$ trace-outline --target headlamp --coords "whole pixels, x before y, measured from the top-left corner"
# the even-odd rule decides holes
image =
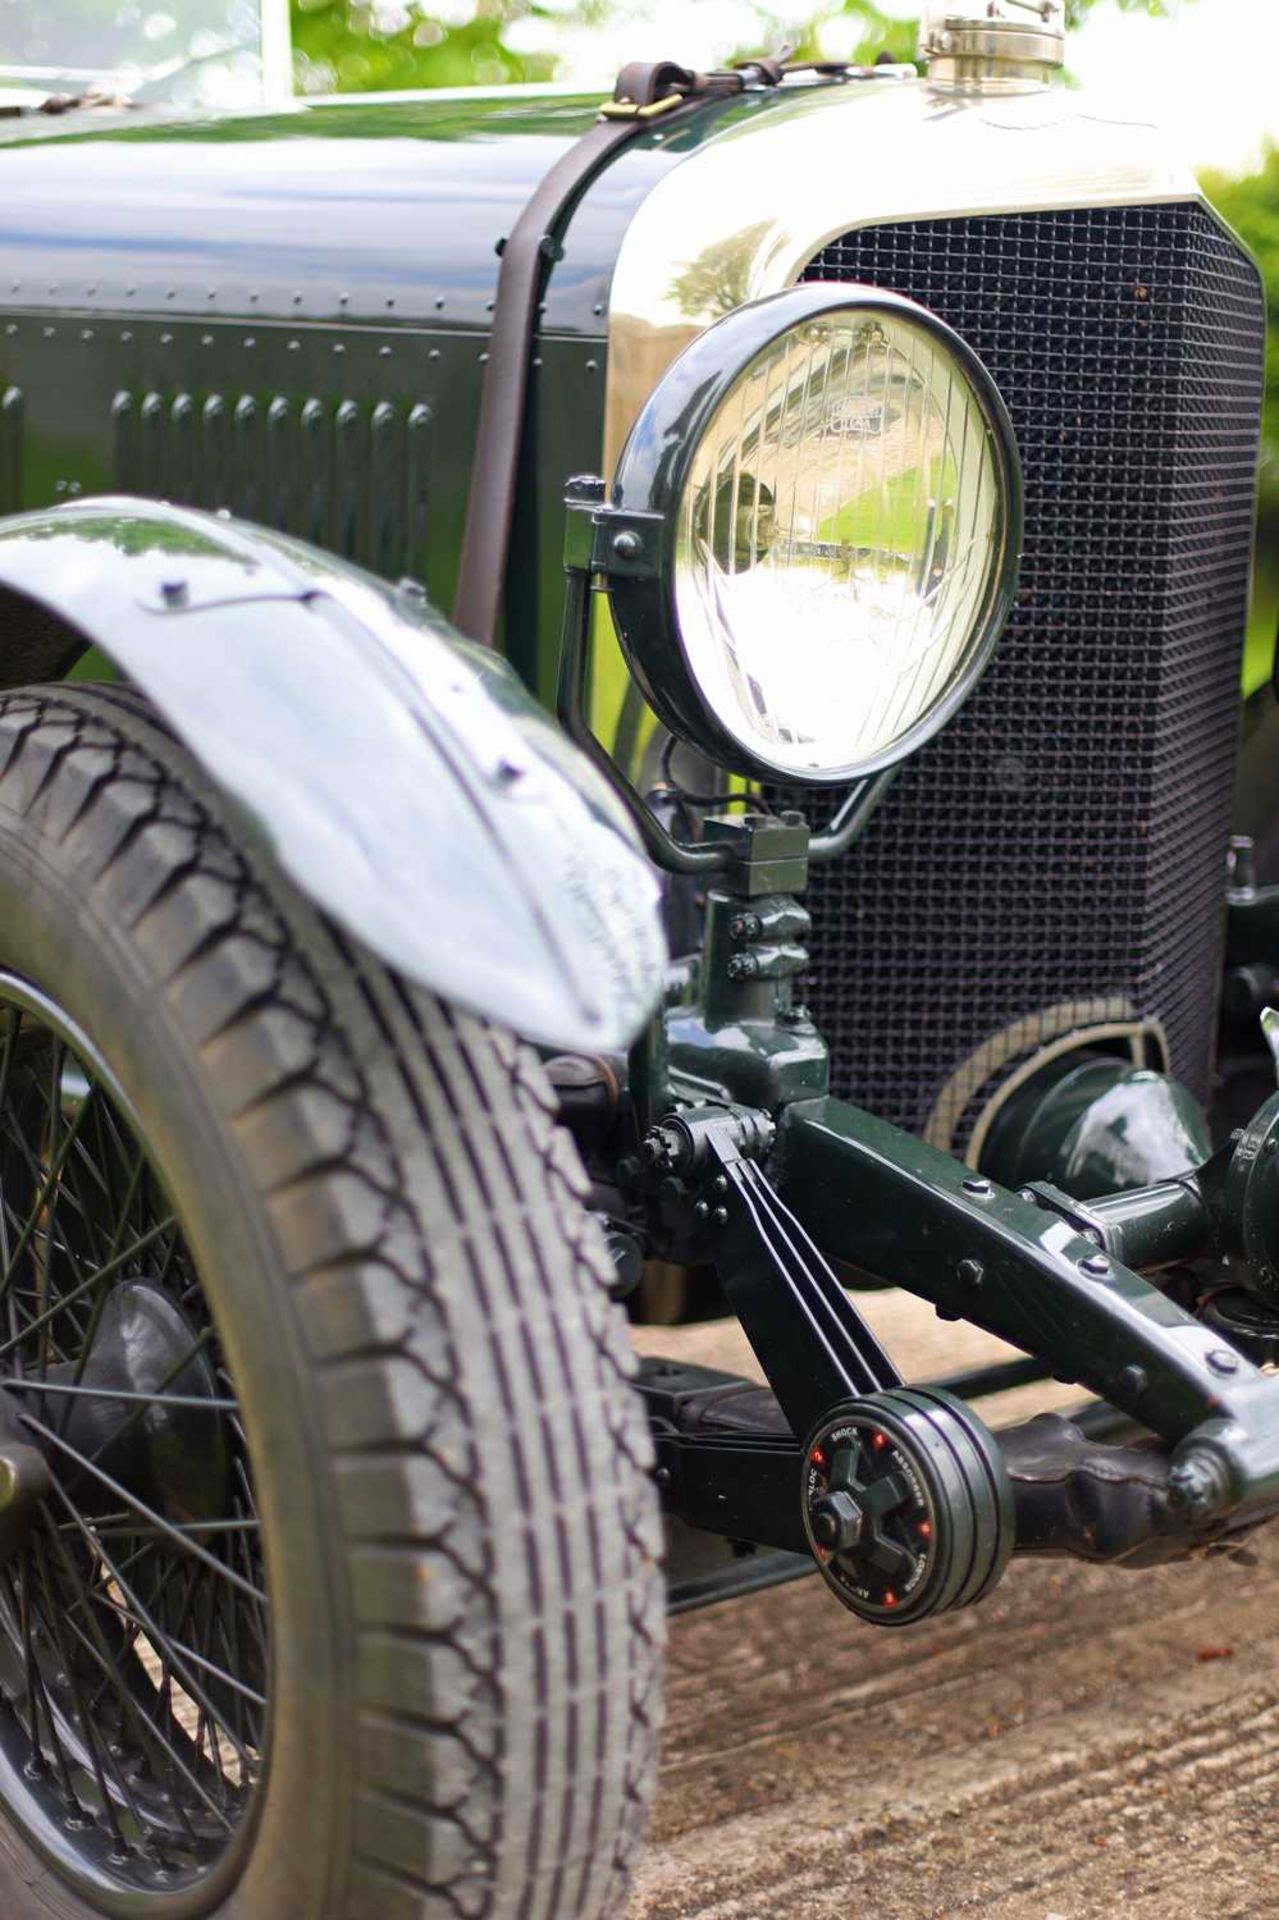
[[[850,782],[900,759],[937,731],[968,693],[990,657],[1010,609],[1020,541],[1021,485],[1014,433],[994,383],[967,343],[926,309],[891,293],[813,283],[738,309],[699,337],[670,367],[637,421],[619,461],[613,499],[621,511],[661,517],[668,531],[660,565],[610,582],[615,620],[629,666],[660,719],[720,763],[746,775],[825,785]]]

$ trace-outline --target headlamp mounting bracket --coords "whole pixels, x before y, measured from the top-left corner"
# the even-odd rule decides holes
[[[607,501],[604,481],[592,476],[578,476],[567,481],[565,496],[566,513],[565,568],[582,570],[596,579],[647,579],[659,576],[666,558],[668,520],[658,512],[622,508]]]
[[[608,501],[606,483],[598,476],[574,476],[566,485],[565,573],[566,587],[557,694],[557,714],[567,733],[603,773],[633,818],[649,856],[666,872],[690,875],[726,874],[741,866],[740,835],[689,842],[676,840],[659,821],[591,728],[588,711],[592,591],[607,591],[612,581],[658,579],[666,565],[671,523],[668,514],[619,507]],[[807,865],[831,860],[847,850],[869,822],[898,770],[896,765],[852,783],[826,830],[808,839]]]

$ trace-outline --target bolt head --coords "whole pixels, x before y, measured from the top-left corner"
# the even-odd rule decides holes
[[[185,579],[171,578],[160,582],[160,597],[165,606],[176,607],[186,604],[189,592],[188,583]]]
[[[634,561],[639,559],[644,551],[643,542],[638,534],[632,530],[624,529],[614,535],[611,544],[613,555],[624,561]]]
[[[680,1164],[682,1144],[679,1137],[669,1128],[657,1126],[643,1140],[641,1151],[649,1167],[656,1171],[671,1172]]]
[[[824,1495],[814,1502],[810,1515],[813,1536],[818,1545],[833,1553],[850,1551],[860,1543],[864,1521],[863,1510],[848,1490],[836,1489]]]
[[[1079,1261],[1079,1266],[1081,1271],[1090,1277],[1099,1279],[1107,1277],[1111,1270],[1110,1261],[1104,1253],[1098,1252],[1085,1257]]]
[[[1232,1350],[1224,1348],[1210,1350],[1207,1356],[1207,1363],[1212,1370],[1221,1375],[1230,1375],[1236,1372],[1239,1366],[1239,1355]]]
[[[19,1511],[48,1494],[51,1483],[48,1465],[44,1457],[35,1447],[20,1441],[12,1441],[0,1448],[0,1510]]]
[[[967,1195],[977,1198],[990,1198],[994,1191],[992,1182],[984,1176],[978,1175],[969,1175],[962,1180],[962,1189]]]
[[[961,1283],[967,1287],[977,1289],[982,1285],[984,1278],[984,1269],[982,1263],[974,1258],[967,1257],[960,1260],[956,1269],[956,1276]]]
[[[1227,1497],[1229,1488],[1224,1466],[1217,1456],[1202,1445],[1195,1445],[1171,1465],[1168,1484],[1170,1506],[1191,1520],[1205,1520],[1222,1505]]]

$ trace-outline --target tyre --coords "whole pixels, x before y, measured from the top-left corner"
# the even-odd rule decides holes
[[[96,1914],[174,1920],[418,1920],[427,1915],[545,1920],[619,1914],[652,1787],[662,1616],[648,1441],[580,1172],[535,1059],[509,1037],[407,986],[335,931],[300,897],[141,700],[119,687],[32,689],[0,698],[0,1501],[0,1912],[9,1920]]]

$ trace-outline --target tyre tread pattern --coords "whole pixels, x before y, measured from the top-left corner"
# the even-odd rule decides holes
[[[601,1238],[584,1207],[585,1179],[536,1056],[513,1039],[395,977],[298,895],[138,694],[117,686],[25,690],[0,700],[0,802],[23,813],[74,857],[154,968],[159,990],[201,1060],[262,1196],[318,1385],[319,1410],[345,1543],[357,1647],[350,1747],[355,1809],[351,1873],[332,1910],[336,1920],[420,1920],[427,1914],[543,1920],[619,1914],[646,1823],[659,1729],[663,1615],[650,1444]]]

